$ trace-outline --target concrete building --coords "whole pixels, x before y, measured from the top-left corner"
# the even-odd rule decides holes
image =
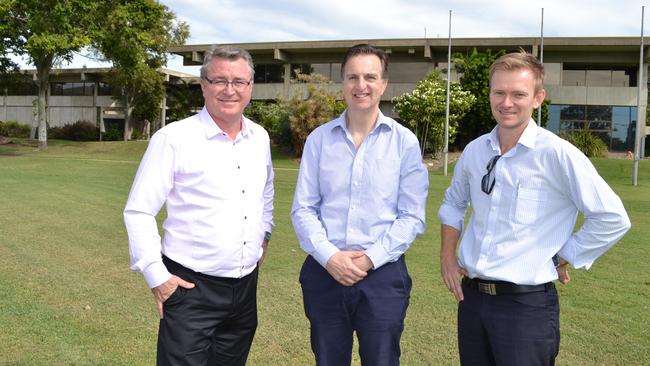
[[[633,151],[637,116],[637,87],[641,79],[641,114],[645,120],[647,101],[647,66],[650,53],[646,47],[643,77],[639,77],[639,37],[582,37],[578,38],[546,37],[544,41],[543,59],[546,70],[545,86],[550,104],[550,118],[547,127],[558,134],[586,128],[600,135],[612,151]],[[289,83],[295,70],[305,73],[318,73],[326,76],[336,83],[331,87],[340,91],[340,63],[346,50],[355,44],[368,43],[386,50],[390,57],[390,81],[381,103],[382,112],[393,117],[391,98],[413,90],[416,83],[432,70],[443,70],[447,68],[447,38],[421,38],[417,39],[382,39],[290,42],[270,42],[231,44],[249,50],[255,61],[255,77],[254,100],[267,100],[294,95],[297,85]],[[58,126],[82,120],[90,121],[107,127],[116,126],[122,129],[124,124],[123,106],[111,97],[111,89],[104,79],[108,69],[90,68],[53,70],[49,92],[47,116],[50,126]],[[0,121],[12,120],[31,125],[35,125],[35,110],[36,88],[31,81],[34,70],[24,70],[23,75],[24,83],[0,85]],[[538,55],[540,51],[540,38],[452,38],[452,53],[468,53],[473,50],[512,51],[523,49]],[[176,46],[169,51],[183,57],[185,65],[202,65],[203,54],[212,44]],[[162,71],[170,85],[185,80],[199,96],[198,77],[166,69]],[[161,107],[161,118],[153,127],[165,125],[167,108],[166,101]],[[460,77],[452,70],[452,81]]]
[[[108,129],[115,127],[124,130],[124,108],[121,102],[115,100],[112,96],[112,88],[106,81],[106,75],[110,69],[106,68],[82,68],[80,69],[57,69],[52,71],[48,93],[47,120],[51,127],[74,123],[78,121],[88,121]],[[35,82],[35,70],[22,70],[20,75],[13,75],[13,79],[0,86],[0,121],[15,121],[32,126],[37,126],[36,113],[37,88]],[[192,75],[165,69],[161,69],[166,81],[172,84],[181,80],[198,82],[198,78]],[[164,124],[166,107],[163,102],[159,124]]]
[[[647,101],[647,56],[643,63],[644,75],[639,78],[639,37],[582,37],[578,38],[546,37],[544,41],[543,58],[546,71],[545,87],[550,101],[550,118],[547,129],[560,133],[586,128],[600,135],[612,151],[624,151],[633,150],[637,116],[637,86],[641,80],[641,115],[645,116]],[[369,43],[390,53],[389,85],[382,99],[381,108],[385,114],[394,115],[390,101],[394,97],[413,90],[416,82],[433,70],[446,69],[448,40],[444,38],[422,38],[418,39],[383,39],[324,41],[246,43],[231,45],[248,49],[256,63],[255,84],[253,100],[266,100],[294,94],[290,80],[293,70],[299,70],[303,73],[316,72],[327,76],[336,83],[340,83],[340,63],[345,52],[350,47],[359,43]],[[494,52],[503,49],[509,51],[526,50],[536,55],[540,54],[540,38],[452,38],[452,53],[467,53],[474,49],[481,50],[490,49]],[[213,45],[204,44],[175,47],[169,51],[183,57],[184,65],[201,65],[203,58],[203,52]],[[459,76],[452,73],[452,80]]]

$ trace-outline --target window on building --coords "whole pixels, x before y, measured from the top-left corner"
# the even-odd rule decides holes
[[[90,82],[55,82],[50,84],[51,86],[51,96],[93,96],[94,83]]]
[[[113,87],[109,84],[105,82],[98,82],[97,84],[98,88],[97,93],[98,96],[112,96],[113,94]]]
[[[571,134],[583,130],[587,130],[599,137],[605,142],[610,151],[624,151],[633,150],[634,146],[634,138],[636,122],[636,107],[624,106],[604,106],[582,105],[551,105],[549,111],[549,121],[547,125],[548,129],[561,135],[566,134]]]
[[[415,83],[425,78],[433,70],[435,65],[433,63],[417,62],[403,62],[399,63],[392,63],[389,67],[389,78],[391,82],[398,83]]]
[[[284,68],[284,64],[256,64],[255,67],[254,83],[283,83]]]
[[[311,67],[311,73],[315,73],[320,74],[326,77],[331,80],[332,80],[332,64],[327,63],[325,64],[312,64]]]
[[[584,68],[577,66],[567,66],[562,72],[562,85],[567,86],[592,86],[596,87],[600,86],[607,87],[632,87],[636,86],[636,72],[633,68],[615,69],[617,70],[607,69],[596,69]]]
[[[311,72],[320,74],[325,76],[333,82],[337,83],[341,83],[341,77],[340,73],[341,67],[339,63],[325,63],[321,64],[311,64]]]
[[[563,70],[563,86],[586,86],[586,70]]]
[[[291,78],[294,79],[296,78],[296,74],[299,73],[308,75],[312,74],[312,66],[309,64],[291,64],[290,68],[291,70]]]
[[[0,83],[0,93],[4,94],[6,90],[6,95],[13,96],[27,96],[38,95],[38,88],[36,84],[32,82],[11,82],[7,83]]]

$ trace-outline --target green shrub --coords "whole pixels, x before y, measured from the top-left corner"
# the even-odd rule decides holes
[[[21,124],[15,121],[6,121],[4,122],[0,121],[0,136],[11,137],[24,138],[28,138],[30,133],[31,127],[25,124]]]
[[[601,139],[590,132],[586,130],[583,130],[570,135],[566,135],[560,136],[571,143],[584,153],[587,157],[606,157],[608,152],[607,145]]]
[[[307,75],[296,72],[296,79],[292,83],[305,83],[306,95],[304,91],[297,92],[295,95],[284,103],[289,113],[289,120],[291,135],[291,146],[296,156],[301,156],[307,136],[317,127],[339,116],[345,108],[345,104],[340,98],[340,93],[333,92],[329,89],[333,82],[326,77],[316,73]]]
[[[118,126],[112,125],[108,127],[106,131],[103,135],[103,141],[121,141],[123,138],[123,132]]]
[[[77,141],[98,141],[99,129],[94,123],[87,121],[78,121],[72,124],[67,124],[63,126],[51,127],[48,130],[48,137],[52,139],[57,139]]]
[[[276,101],[255,101],[248,106],[245,112],[246,116],[263,126],[268,132],[274,144],[281,146],[290,146],[291,142],[291,134],[288,111],[286,107]]]

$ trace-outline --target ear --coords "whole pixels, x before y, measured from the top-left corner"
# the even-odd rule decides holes
[[[535,94],[534,99],[534,108],[539,108],[541,104],[542,104],[545,98],[545,89],[541,89]]]
[[[388,79],[384,79],[383,76],[381,80],[382,84],[380,95],[383,95],[387,87],[388,81]]]

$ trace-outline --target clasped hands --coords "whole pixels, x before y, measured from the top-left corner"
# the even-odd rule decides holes
[[[339,251],[330,257],[327,263],[326,268],[328,272],[336,281],[345,286],[352,286],[367,276],[367,272],[372,268],[373,264],[369,257],[362,251]]]

